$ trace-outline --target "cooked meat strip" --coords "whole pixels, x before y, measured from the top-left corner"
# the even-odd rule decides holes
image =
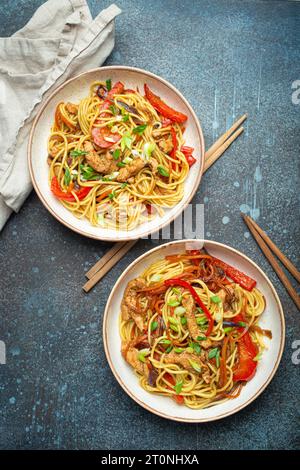
[[[202,337],[204,336],[203,332],[202,332],[197,324],[195,314],[195,302],[192,296],[187,296],[189,297],[184,297],[182,301],[182,304],[186,310],[185,317],[186,315],[188,329],[193,340],[196,341],[199,336]],[[206,339],[208,340],[202,340],[200,344],[205,349],[209,348],[212,344],[211,339]]]
[[[122,352],[123,356],[128,363],[129,364],[139,373],[147,378],[149,374],[149,370],[146,363],[143,362],[138,359],[139,350],[132,346],[128,347],[128,343],[123,341],[122,346]]]
[[[195,354],[186,352],[178,353],[172,352],[165,355],[164,358],[164,362],[168,363],[177,364],[182,366],[183,368],[195,373],[195,369],[190,362],[197,364],[202,371],[198,373],[202,375],[203,380],[208,383],[210,379],[209,367],[201,361],[201,359]]]
[[[128,283],[127,287],[126,287],[121,306],[122,318],[125,322],[131,318],[135,321],[135,322],[140,331],[143,331],[144,327],[144,322],[143,315],[138,308],[137,299],[137,290],[145,287],[146,283],[144,279],[140,278],[136,278]]]
[[[84,150],[88,153],[85,155],[85,159],[92,168],[100,173],[105,174],[109,174],[113,172],[118,170],[118,168],[115,161],[109,151],[105,153],[107,154],[102,154],[98,155],[93,146],[91,142],[85,140],[84,145]]]
[[[119,174],[116,179],[119,182],[125,182],[130,178],[134,176],[142,169],[146,166],[146,164],[139,156],[132,161],[132,163],[128,164],[124,167],[120,169]]]

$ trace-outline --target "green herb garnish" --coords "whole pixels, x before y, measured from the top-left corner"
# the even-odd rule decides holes
[[[166,353],[170,353],[172,351],[173,347],[172,345],[170,346],[166,349]]]
[[[116,194],[115,195],[115,191],[112,191],[108,196],[110,200],[113,200]]]
[[[212,302],[217,304],[221,302],[221,300],[219,296],[215,295],[215,296],[210,297],[210,299]]]
[[[233,327],[225,327],[224,330],[225,334],[228,333],[233,330]]]
[[[69,155],[71,157],[76,157],[84,155],[86,155],[88,152],[80,150],[72,150]]]
[[[196,321],[197,324],[202,326],[206,325],[207,321],[208,320],[204,317],[202,318],[197,318]]]
[[[211,359],[215,357],[216,357],[216,356],[219,351],[219,349],[217,348],[213,348],[215,349],[211,349],[208,353],[208,358]]]
[[[156,330],[158,326],[158,322],[157,321],[153,321],[151,324],[151,331],[152,331]]]
[[[121,151],[119,150],[121,149],[118,149],[114,150],[114,151],[112,155],[114,160],[118,160],[120,156]]]
[[[117,115],[118,113],[118,108],[115,107],[117,106],[111,105],[110,104],[109,108],[113,115]]]
[[[131,133],[127,132],[122,136],[121,143],[121,148],[123,152],[125,149],[126,148],[131,149],[131,144],[132,146],[133,137],[129,134]]]
[[[121,168],[126,166],[127,165],[123,162],[119,162],[118,161],[117,166]]]
[[[93,168],[88,165],[85,165],[81,164],[80,167],[81,175],[84,179],[85,180],[96,180],[101,179],[101,175],[94,170]]]
[[[140,361],[145,363],[146,361],[145,356],[145,352],[141,352],[138,354],[138,358]]]
[[[181,323],[182,325],[186,325],[187,323],[187,318],[186,317],[182,317],[181,319]]]
[[[111,79],[107,79],[106,82],[106,87],[108,91],[110,91],[112,86],[112,82]]]
[[[162,339],[158,342],[161,344],[171,344],[171,341],[167,339]]]
[[[198,363],[194,361],[189,359],[189,361],[191,365],[196,371],[197,372],[201,373],[199,372],[201,372],[201,368]]]
[[[66,168],[65,170],[64,181],[65,185],[69,186],[69,185],[71,181],[71,174],[69,168]]]
[[[123,120],[123,122],[127,122],[129,119],[129,114],[123,114],[122,122]]]
[[[122,182],[121,189],[124,189],[128,184],[129,183],[125,182],[123,184]]]
[[[189,342],[189,347],[191,347],[196,354],[199,355],[201,352],[201,348],[199,344],[197,343],[191,342],[190,344]]]
[[[157,168],[158,171],[160,175],[161,175],[165,177],[169,177],[169,173],[166,168],[160,165]]]
[[[198,336],[197,339],[197,341],[203,341],[207,339],[205,336]]]
[[[133,133],[136,134],[142,135],[145,130],[147,126],[147,124],[143,124],[145,125],[140,125],[136,127],[133,129]]]
[[[179,381],[181,382],[177,382],[174,387],[174,389],[177,395],[180,394],[181,391],[183,386],[183,381]]]
[[[184,350],[184,348],[177,347],[173,349],[175,350],[174,351],[177,353],[182,353]]]

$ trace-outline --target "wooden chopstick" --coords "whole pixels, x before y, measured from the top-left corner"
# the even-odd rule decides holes
[[[298,308],[300,310],[300,297],[281,268],[268,246],[258,232],[250,222],[249,217],[242,213],[242,216],[246,224],[262,251],[273,268],[286,289]]]
[[[99,260],[95,264],[85,275],[89,280],[83,285],[83,290],[88,293],[101,278],[126,254],[137,241],[133,242],[118,242]],[[243,132],[244,128],[239,126],[244,122],[248,114],[244,114],[239,120],[235,122],[231,128],[227,131],[209,148],[204,157],[205,159],[204,168],[203,172],[205,173],[215,161],[219,158],[237,137]]]
[[[229,137],[223,144],[218,147],[214,153],[210,153],[210,149],[206,153],[205,155],[204,172],[212,166],[215,162],[225,151],[238,136],[244,131],[244,127],[241,127]],[[208,157],[206,156],[209,155]]]
[[[111,257],[101,269],[96,272],[92,278],[91,278],[84,284],[83,289],[85,292],[89,292],[102,278],[123,256],[131,249],[138,240],[132,240],[134,241],[127,242]]]
[[[85,275],[88,279],[91,279],[96,273],[98,271],[119,251],[127,242],[123,241],[125,242],[119,242],[115,243],[113,247],[99,259]]]
[[[254,227],[259,234],[264,240],[274,254],[277,256],[287,269],[300,284],[300,273],[293,264],[281,251],[277,246],[260,227],[250,216],[245,216],[250,224]]]
[[[206,158],[208,158],[226,141],[240,126],[247,118],[248,114],[245,114],[235,122],[230,129],[223,134],[208,150],[205,155]]]

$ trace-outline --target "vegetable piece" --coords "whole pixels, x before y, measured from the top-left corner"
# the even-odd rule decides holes
[[[97,202],[101,202],[101,201],[109,196],[110,192],[108,191],[106,192],[105,192],[98,196],[96,199]]]
[[[212,257],[212,261],[215,265],[220,267],[226,274],[229,277],[235,282],[248,291],[252,291],[252,290],[256,285],[256,280],[255,280],[244,273],[235,268],[220,260],[216,258]]]
[[[185,157],[190,168],[197,160],[193,157],[192,153],[194,149],[190,147],[184,146],[183,147],[182,145],[181,150]]]
[[[110,91],[112,86],[112,82],[111,79],[107,79],[106,81],[106,85],[107,91]]]
[[[158,171],[160,175],[161,175],[165,177],[169,177],[169,173],[166,168],[160,165],[157,168]]]
[[[69,185],[71,181],[71,174],[69,168],[67,168],[65,169],[64,182],[67,187],[68,185],[69,187]]]
[[[114,97],[114,95],[118,94],[122,94],[124,89],[124,85],[120,82],[116,82],[114,86],[110,89],[107,95],[107,99],[110,100]]]
[[[168,300],[167,305],[172,307],[176,307],[180,305],[180,301],[176,298],[172,297]]]
[[[174,310],[174,314],[179,316],[183,315],[186,311],[186,309],[185,308],[181,306],[177,306]]]
[[[143,124],[145,125],[140,125],[134,128],[133,131],[134,134],[142,135],[145,130],[147,126],[147,124]]]
[[[155,148],[155,143],[147,142],[144,144],[143,151],[143,155],[145,159],[145,160],[149,160]]]
[[[109,128],[105,127],[100,128],[94,127],[92,130],[92,136],[95,144],[99,146],[101,148],[108,148],[112,146],[116,143],[121,140],[121,135],[117,133],[114,133],[110,132]]]
[[[76,201],[76,199],[74,195],[70,192],[65,192],[61,189],[58,181],[56,176],[53,176],[51,183],[51,190],[55,196],[59,199],[60,199],[64,200],[68,202],[72,202]],[[92,188],[93,187],[84,187],[77,191],[73,191],[76,195],[79,200],[81,200],[85,198]]]
[[[182,389],[183,385],[183,381],[179,381],[181,382],[177,382],[174,387],[174,389],[177,395],[179,395]]]
[[[164,376],[167,382],[171,383],[173,388],[175,387],[176,383],[175,379],[173,377],[170,373],[165,373]],[[175,401],[179,404],[183,404],[184,402],[184,397],[178,394],[174,396]],[[167,386],[167,388],[171,389],[171,387]]]
[[[199,373],[201,372],[201,368],[197,362],[190,359],[189,360],[189,361],[194,370]]]
[[[152,105],[160,114],[166,118],[170,119],[174,122],[182,123],[186,121],[188,117],[184,114],[175,110],[167,105],[161,98],[153,93],[150,89],[146,83],[144,86],[145,96]]]
[[[121,150],[124,151],[125,149],[126,148],[131,149],[131,147],[133,139],[129,132],[125,132],[122,137],[121,140]]]
[[[169,287],[170,286],[179,286],[183,287],[188,290],[192,295],[197,304],[201,307],[208,321],[208,327],[206,332],[206,336],[210,335],[212,331],[214,323],[214,321],[209,311],[200,298],[195,290],[191,285],[191,284],[186,281],[182,279],[176,278],[172,278],[174,279],[169,279],[164,281],[165,285]]]
[[[80,150],[72,150],[69,155],[69,156],[74,157],[82,156],[87,154],[88,152]]]
[[[213,296],[211,296],[210,299],[213,303],[218,304],[221,302],[221,298],[217,295]]]
[[[211,349],[208,353],[208,359],[210,359],[215,358],[219,350],[218,348],[215,348]]]
[[[151,324],[151,331],[155,331],[156,330],[158,326],[158,322],[157,321],[153,321]]]
[[[251,379],[254,375],[256,371],[257,365],[257,361],[255,361],[258,351],[256,346],[253,342],[249,333],[245,332],[241,337],[238,342],[238,364],[234,370],[233,379],[235,381],[247,381]],[[244,319],[242,313],[233,318],[238,321],[243,321]]]
[[[120,156],[121,151],[119,150],[121,149],[116,149],[116,151],[115,149],[113,153],[112,156],[113,154],[113,159],[116,160],[118,160]]]

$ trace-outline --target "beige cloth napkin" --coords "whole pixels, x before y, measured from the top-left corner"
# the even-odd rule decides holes
[[[38,111],[41,102],[59,85],[67,79],[79,73],[101,65],[111,52],[114,46],[114,19],[121,11],[115,4],[102,11],[93,21],[86,0],[49,0],[39,8],[25,27],[9,38],[0,38],[0,206],[0,231],[13,210],[18,211],[29,194],[32,188],[27,162],[27,141],[33,119]]]

